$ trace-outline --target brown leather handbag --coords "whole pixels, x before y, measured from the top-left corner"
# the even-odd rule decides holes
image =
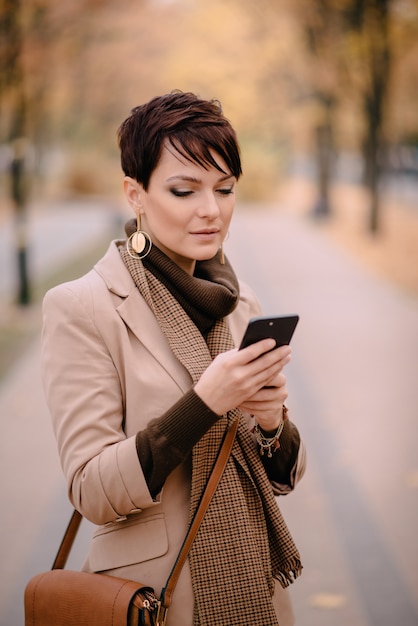
[[[64,568],[82,518],[81,514],[74,511],[51,570],[34,576],[26,586],[24,598],[25,610],[25,626],[165,626],[167,618],[167,614],[180,573],[201,523],[226,466],[234,441],[238,425],[238,419],[228,429],[198,508],[189,528],[182,546],[159,600],[150,586],[133,581],[100,574],[65,570]]]

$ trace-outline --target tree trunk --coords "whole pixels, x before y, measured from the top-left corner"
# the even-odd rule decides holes
[[[368,223],[368,229],[372,234],[376,234],[380,229],[380,201],[379,188],[380,172],[379,159],[381,148],[380,132],[381,120],[381,102],[377,101],[366,101],[366,118],[368,121],[368,132],[365,141],[364,153],[365,173],[365,183],[370,195],[370,205]]]
[[[330,180],[330,154],[331,150],[330,129],[327,124],[317,126],[316,131],[317,155],[317,172],[318,198],[314,207],[314,216],[320,218],[329,218],[331,211],[329,196]]]
[[[30,294],[27,255],[27,212],[28,180],[27,171],[28,143],[26,139],[27,107],[24,85],[24,71],[22,66],[23,38],[21,14],[22,5],[20,0],[15,0],[6,4],[4,20],[8,25],[7,39],[6,46],[9,60],[6,78],[8,85],[12,87],[13,99],[12,117],[9,138],[13,151],[13,155],[9,170],[10,176],[10,193],[15,211],[15,229],[17,276],[18,280],[17,291],[17,301],[19,305],[28,305],[31,299]]]
[[[321,100],[324,109],[323,120],[315,129],[316,135],[316,146],[318,197],[317,201],[313,209],[314,216],[320,218],[327,218],[331,215],[330,192],[330,186],[332,174],[333,137],[332,126],[332,116],[333,98],[322,95]]]
[[[381,206],[379,192],[380,164],[383,148],[384,110],[387,96],[390,71],[389,13],[389,0],[375,0],[369,5],[365,5],[365,23],[367,27],[362,35],[368,39],[369,49],[369,57],[368,61],[370,85],[364,96],[364,103],[366,116],[367,130],[364,149],[366,184],[370,193],[370,208],[368,224],[369,230],[372,234],[376,234],[381,228],[380,210]],[[371,13],[367,15],[366,6]]]

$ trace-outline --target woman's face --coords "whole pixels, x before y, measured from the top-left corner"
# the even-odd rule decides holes
[[[196,260],[207,260],[215,256],[227,234],[235,204],[235,189],[236,179],[229,171],[223,159],[216,153],[212,153],[217,163],[227,174],[221,172],[212,166],[207,169],[187,160],[169,144],[165,143],[159,163],[152,174],[147,192],[136,180],[125,178],[125,192],[133,209],[141,213],[141,229],[147,232],[157,247],[189,274],[193,274]]]

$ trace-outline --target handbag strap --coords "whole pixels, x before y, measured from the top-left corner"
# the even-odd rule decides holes
[[[173,593],[179,577],[182,568],[186,560],[189,551],[207,510],[221,478],[231,452],[238,426],[238,418],[230,426],[221,446],[215,463],[196,512],[187,533],[175,563],[165,586],[162,592],[162,605],[166,611],[171,603]],[[54,561],[52,569],[64,569],[72,547],[82,519],[82,515],[76,510],[74,510],[66,530]]]
[[[74,509],[68,525],[55,558],[52,569],[64,569],[69,555],[71,551],[75,538],[82,520],[82,515],[75,509]]]

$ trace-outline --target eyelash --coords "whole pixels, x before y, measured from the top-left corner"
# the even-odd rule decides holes
[[[189,196],[192,192],[193,191],[183,191],[172,188],[170,191],[174,196],[179,197],[185,197]]]
[[[193,191],[189,190],[179,190],[171,187],[170,191],[174,196],[182,198],[183,197],[187,197],[194,193]],[[222,195],[226,196],[234,193],[234,189],[233,188],[230,188],[226,189],[219,189],[216,191]]]

